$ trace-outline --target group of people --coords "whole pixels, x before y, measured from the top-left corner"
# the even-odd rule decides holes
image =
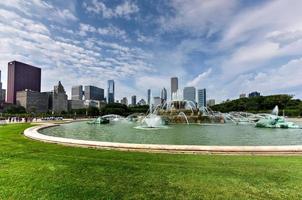
[[[29,117],[8,117],[8,123],[18,123],[25,122],[25,123],[29,122],[29,123],[34,121],[37,122],[37,118]]]

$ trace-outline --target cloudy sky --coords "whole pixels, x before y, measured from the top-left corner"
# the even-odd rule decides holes
[[[120,1],[112,0],[89,0],[85,1],[67,0],[10,0],[0,2],[0,64],[3,84],[6,88],[7,74],[7,62],[16,60],[37,66],[42,68],[42,91],[51,90],[54,84],[61,80],[69,95],[71,86],[81,84],[86,85],[91,84],[107,89],[107,79],[114,79],[116,83],[116,95],[118,99],[135,94],[140,98],[146,98],[146,89],[151,88],[154,96],[159,95],[161,87],[165,87],[170,90],[169,80],[171,76],[179,76],[180,87],[193,86],[200,88],[207,88],[209,98],[214,98],[219,101],[229,98],[237,98],[240,93],[247,93],[256,90],[265,95],[280,93],[294,94],[296,98],[302,98],[302,0],[241,0],[124,0]]]

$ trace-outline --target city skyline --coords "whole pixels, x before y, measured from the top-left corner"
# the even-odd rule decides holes
[[[42,78],[42,91],[50,91],[52,85],[56,84],[59,79],[63,82],[66,90],[70,95],[71,87],[79,82],[83,85],[94,85],[105,87],[107,80],[113,79],[116,83],[116,100],[135,93],[138,99],[145,98],[146,89],[152,88],[155,95],[159,95],[162,87],[170,88],[169,78],[175,76],[179,77],[179,81],[183,87],[192,86],[199,88],[207,87],[208,96],[215,99],[219,102],[226,99],[233,99],[242,93],[247,94],[252,91],[259,91],[264,95],[280,93],[293,94],[298,98],[302,98],[302,91],[298,88],[302,86],[301,51],[301,27],[299,22],[302,18],[299,8],[302,6],[302,2],[297,0],[290,4],[285,0],[267,1],[238,1],[234,0],[190,1],[181,1],[173,0],[164,2],[150,1],[133,1],[129,0],[119,1],[98,0],[82,1],[54,1],[30,0],[25,2],[21,1],[0,1],[0,36],[2,44],[0,48],[0,66],[3,76],[3,88],[7,88],[6,69],[6,64],[14,59],[35,66],[41,67],[45,72]],[[291,10],[283,16],[274,13],[280,13],[284,10]],[[220,17],[215,16],[217,12],[221,13]]]

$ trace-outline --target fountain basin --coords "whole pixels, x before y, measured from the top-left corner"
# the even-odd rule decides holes
[[[60,128],[61,131],[65,129],[65,124],[60,126],[52,124],[48,124],[29,128],[24,131],[24,135],[29,138],[46,142],[53,143],[59,143],[59,144],[76,146],[85,147],[102,148],[109,149],[114,149],[130,151],[134,150],[135,151],[170,152],[183,153],[191,153],[232,154],[279,154],[302,154],[302,145],[298,145],[298,143],[301,143],[301,138],[296,145],[292,144],[284,145],[277,145],[255,146],[243,146],[203,145],[177,145],[155,144],[122,143],[118,142],[95,141],[91,140],[83,139],[76,139],[59,136],[60,135],[55,136],[47,135],[41,132],[48,131],[54,128]],[[281,130],[279,129],[257,129],[260,130]],[[71,123],[79,125],[82,123]],[[225,125],[220,125],[216,127],[223,126]],[[206,127],[212,127],[212,125]],[[292,129],[290,132],[294,132]],[[100,126],[105,126],[103,125],[97,125]]]

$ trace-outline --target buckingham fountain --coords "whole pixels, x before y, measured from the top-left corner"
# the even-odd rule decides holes
[[[225,123],[223,116],[218,114],[218,115],[211,111],[207,108],[198,108],[196,103],[192,101],[186,100],[183,99],[179,91],[172,94],[172,101],[166,101],[158,105],[154,105],[150,101],[149,110],[147,116],[142,119],[140,128],[165,128],[167,124],[191,124],[212,123]]]

